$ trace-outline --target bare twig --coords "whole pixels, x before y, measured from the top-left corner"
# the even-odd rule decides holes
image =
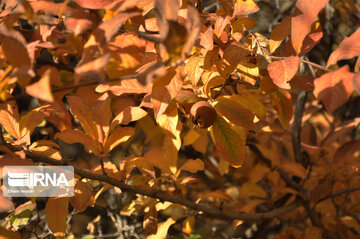
[[[306,102],[307,94],[304,90],[301,90],[299,94],[296,102],[296,106],[294,116],[294,120],[292,128],[292,134],[291,132],[292,137],[292,141],[294,154],[296,162],[300,163],[305,166],[305,163],[302,158],[301,139],[300,140],[301,132],[301,126],[305,103]]]

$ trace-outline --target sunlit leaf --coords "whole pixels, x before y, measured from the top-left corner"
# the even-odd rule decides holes
[[[51,84],[51,78],[55,78],[53,74],[58,74],[60,73],[53,71],[50,67],[43,75],[41,79],[37,82],[31,85],[26,87],[26,93],[41,100],[52,103],[54,100],[53,93],[52,95],[51,87],[50,82]]]
[[[344,59],[348,59],[352,58],[356,56],[360,56],[360,28],[358,28],[352,35],[343,40],[335,51],[331,53],[327,63],[327,66],[334,64],[338,61]]]
[[[290,89],[290,84],[288,83],[295,75],[298,70],[299,65],[300,61],[301,61],[299,57],[295,56],[291,56],[279,61],[274,61],[269,64],[268,67],[269,74],[275,84],[281,88],[286,89]]]
[[[217,117],[217,119],[210,129],[212,139],[222,159],[226,161],[234,167],[240,167],[243,163],[245,156],[245,135],[243,131],[239,128],[233,127],[228,123],[221,117]]]
[[[158,223],[157,233],[155,235],[151,235],[146,239],[165,239],[167,235],[169,227],[177,221],[173,218],[169,218],[164,222]]]
[[[136,130],[132,127],[119,127],[114,130],[106,140],[104,146],[104,152],[106,153],[110,152],[113,148],[122,143],[127,141],[130,137],[134,135],[135,131]]]
[[[258,11],[259,9],[259,8],[253,0],[237,0],[234,7],[234,11],[233,16],[238,15],[247,15]]]
[[[296,52],[299,53],[301,52],[303,41],[308,33],[309,33],[311,24],[315,21],[317,17],[320,10],[324,8],[328,1],[329,0],[319,0],[316,4],[311,0],[298,0],[296,3],[296,8],[291,20],[291,36],[292,44]]]

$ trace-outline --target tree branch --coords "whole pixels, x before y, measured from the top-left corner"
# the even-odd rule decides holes
[[[296,102],[296,106],[294,116],[294,121],[293,123],[291,137],[292,135],[292,142],[295,159],[296,162],[300,163],[305,166],[305,162],[303,162],[302,157],[301,138],[300,140],[301,132],[301,126],[305,103],[306,102],[307,94],[304,90],[301,90],[299,94]]]
[[[229,220],[237,219],[238,220],[255,221],[274,218],[286,213],[288,213],[303,205],[303,200],[299,199],[286,206],[278,208],[268,212],[260,213],[237,213],[224,211],[199,204],[184,198],[166,194],[166,192],[141,188],[129,185],[110,177],[106,175],[94,173],[89,171],[74,167],[74,172],[84,178],[95,180],[106,183],[119,188],[124,191],[135,193],[157,199],[161,201],[167,201],[185,206],[193,210],[203,213],[208,216]],[[40,162],[53,165],[64,165],[62,161],[56,160],[44,155],[27,150],[24,150],[19,146],[12,145],[4,142],[0,144],[1,145],[6,146],[12,151],[24,151],[26,156],[36,162]]]

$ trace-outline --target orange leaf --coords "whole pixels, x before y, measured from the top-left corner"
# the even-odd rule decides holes
[[[311,0],[298,0],[296,3],[296,8],[294,13],[292,17],[291,28],[291,36],[292,44],[296,52],[299,53],[301,52],[303,41],[307,34],[309,33],[311,24],[315,21],[320,10],[324,8],[328,1],[329,0],[320,0],[315,3]]]
[[[146,116],[148,113],[140,107],[138,107],[128,106],[114,118],[112,122],[111,121],[110,130],[112,130],[117,125],[119,124],[126,125],[131,122],[134,121],[136,121]]]
[[[129,79],[127,80],[123,80],[119,83],[121,84],[113,85],[109,85],[101,84],[96,87],[96,92],[101,93],[108,91],[111,91],[114,95],[119,96],[123,94],[143,94],[151,92],[151,88],[147,87],[144,86],[139,83],[137,79]]]
[[[205,167],[204,162],[200,159],[194,159],[196,160],[189,159],[183,164],[179,170],[184,170],[193,173],[195,173],[199,171],[203,171]]]
[[[151,235],[146,239],[165,239],[167,235],[169,227],[177,221],[173,218],[168,218],[166,221],[158,224],[157,232],[155,235]]]
[[[0,227],[0,236],[1,234],[0,238],[3,239],[20,239],[22,238],[19,232],[16,232],[8,230],[3,227]]]
[[[35,76],[33,70],[31,69],[32,65],[30,57],[29,57],[26,45],[26,41],[20,32],[8,29],[5,24],[0,24],[0,39],[2,51],[5,55],[10,64],[15,68],[15,72],[22,76],[28,76],[33,77]]]
[[[78,211],[81,212],[85,210],[89,204],[90,200],[92,196],[92,193],[89,188],[88,184],[79,180],[78,180],[75,185],[74,188],[74,196],[70,198],[70,202],[73,207]]]
[[[225,117],[230,121],[238,126],[240,126],[249,129],[253,129],[255,126],[253,122],[254,116],[254,114],[250,111],[239,104],[231,98],[227,97],[218,97],[217,100],[216,104],[214,106],[215,110],[219,113]]]
[[[270,39],[269,41],[270,53],[272,53],[280,46],[282,41],[290,34],[291,30],[291,18],[290,16],[286,16],[278,25],[276,25],[271,33]]]
[[[221,35],[221,34],[229,22],[230,22],[231,18],[230,16],[227,16],[224,18],[220,16],[218,16],[215,23],[214,29],[214,33],[219,39]]]
[[[286,91],[282,89],[279,89],[271,94],[272,98],[273,104],[278,114],[278,118],[283,128],[286,129],[288,128],[290,119],[292,118],[293,110],[293,108],[291,100],[291,94]]]
[[[344,59],[348,59],[352,58],[356,56],[360,56],[360,28],[358,28],[353,34],[342,41],[339,46],[330,56],[327,63],[327,66],[334,64],[338,61]]]
[[[26,93],[41,100],[52,103],[54,100],[53,94],[52,94],[50,82],[51,82],[51,78],[53,78],[55,73],[59,74],[58,73],[51,69],[50,67],[43,75],[41,79],[35,83],[31,85],[26,87]]]
[[[55,137],[55,138],[59,138],[68,144],[79,143],[83,144],[85,147],[89,147],[90,150],[95,154],[99,154],[100,152],[100,147],[99,143],[90,138],[88,135],[86,135],[82,132],[76,129],[67,129],[63,131],[56,134]]]
[[[80,97],[76,96],[67,96],[67,100],[70,105],[70,108],[71,112],[77,120],[79,120],[82,126],[85,131],[92,139],[97,141],[98,139],[98,134],[96,125],[94,123],[93,117],[91,112],[88,106],[84,104],[84,103]]]
[[[2,104],[0,106],[0,123],[5,129],[8,133],[17,139],[20,139],[21,137],[20,131],[19,124],[20,119],[19,119],[16,114],[15,116],[8,111],[9,107],[11,108],[11,105],[7,104],[8,105]]]
[[[67,221],[66,223],[66,221],[68,214],[68,198],[52,197],[50,198],[49,198],[46,204],[45,210],[46,214],[47,223],[50,230],[55,236],[61,238],[65,238]]]
[[[301,61],[299,57],[295,56],[290,56],[292,57],[288,57],[283,60],[271,62],[268,66],[268,68],[269,74],[273,81],[278,87],[286,89],[290,89],[290,84],[288,83],[295,75],[298,70],[298,68],[300,61]]]
[[[135,132],[135,129],[132,127],[119,127],[114,130],[106,140],[104,146],[104,153],[106,153],[110,152],[113,148],[122,143],[127,141]]]
[[[109,126],[112,116],[112,112],[110,107],[111,101],[108,94],[106,93],[99,97],[92,107],[92,114],[97,127],[98,128],[99,142],[103,143],[104,139],[108,136],[109,131],[111,131],[110,127]]]
[[[354,75],[354,73],[349,72],[349,66],[347,65],[335,71],[325,74],[318,78],[314,80],[314,92],[313,90],[314,95],[322,101],[327,109],[331,112],[335,110],[347,101],[352,93],[354,89],[353,88],[352,82]]]
[[[114,1],[112,0],[75,0],[76,3],[83,8],[94,9],[103,9],[104,7]],[[119,3],[119,0],[118,1]]]
[[[240,167],[244,161],[245,155],[245,134],[242,129],[237,127],[233,127],[228,123],[221,117],[217,117],[217,119],[213,125],[212,125],[210,130],[212,139],[222,159],[226,161],[234,167]]]
[[[200,45],[204,47],[204,48],[208,50],[212,50],[214,46],[213,41],[213,31],[212,27],[210,27],[201,35],[200,40]]]
[[[184,220],[183,225],[183,232],[189,235],[190,234],[194,231],[195,223],[195,216],[189,216]]]
[[[106,76],[105,69],[109,60],[110,60],[111,55],[108,53],[104,55],[95,59],[95,60],[88,62],[85,63],[76,67],[75,72],[77,74],[81,76],[82,77],[90,79],[99,82],[103,82],[106,80]]]
[[[280,164],[280,168],[281,168],[285,171],[295,176],[297,176],[303,179],[304,179],[307,177],[307,173],[305,168],[300,164],[295,162],[281,162]]]
[[[165,75],[160,76],[155,79],[153,84],[151,96],[151,102],[153,106],[155,118],[157,118],[164,113],[168,106],[170,102],[178,93],[181,89],[182,85],[182,81],[180,78],[180,73],[177,73],[174,68],[168,68]]]
[[[234,7],[234,11],[233,16],[240,15],[247,15],[258,11],[259,9],[259,8],[253,0],[237,0]]]

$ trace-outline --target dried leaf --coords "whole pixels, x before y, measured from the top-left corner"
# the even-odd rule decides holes
[[[155,235],[151,235],[146,238],[148,239],[165,239],[167,235],[169,227],[177,221],[173,218],[168,218],[165,222],[159,223],[158,224],[157,233]]]

